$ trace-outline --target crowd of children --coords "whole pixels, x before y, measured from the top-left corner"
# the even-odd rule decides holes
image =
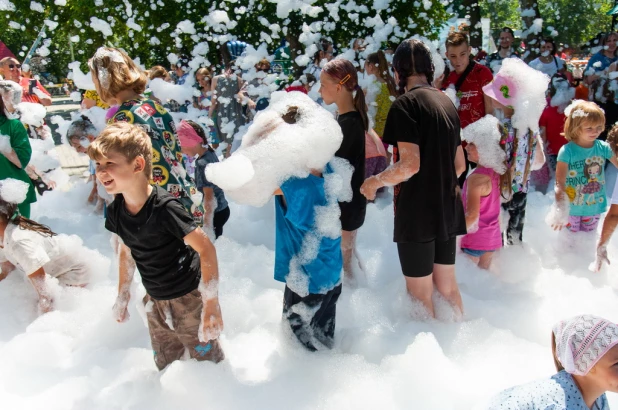
[[[435,287],[461,316],[464,309],[455,276],[457,235],[461,252],[483,269],[489,270],[497,250],[522,242],[528,191],[532,182],[543,193],[555,177],[555,202],[547,220],[556,231],[567,227],[568,233],[593,232],[610,206],[598,243],[594,271],[609,263],[606,246],[618,222],[618,188],[608,200],[605,177],[606,162],[618,167],[618,125],[609,130],[607,142],[598,139],[606,129],[606,113],[594,102],[577,100],[566,76],[558,71],[551,78],[514,58],[502,58],[495,74],[471,59],[467,36],[453,32],[446,41],[446,56],[454,69],[440,81],[445,93],[432,86],[436,72],[432,52],[421,40],[407,40],[398,47],[392,62],[394,78],[383,51],[369,54],[363,68],[379,90],[375,101],[368,101],[356,65],[345,59],[330,60],[332,45],[325,44],[312,67],[320,82],[319,97],[324,106],[335,105],[336,118],[309,97],[308,74],[302,78],[300,89],[258,97],[263,102],[232,153],[232,140],[247,120],[247,110],[258,107],[247,95],[245,83],[230,64],[218,77],[203,67],[194,73],[200,91],[191,104],[213,120],[204,124],[188,119],[177,121],[155,95],[145,98],[149,81],[170,76],[156,67],[147,75],[121,50],[101,46],[89,62],[97,97],[109,108],[106,128],[98,129],[86,114],[75,117],[65,133],[68,144],[91,158],[92,188],[88,199],[105,209],[105,227],[114,235],[119,279],[117,300],[113,308],[117,321],[127,321],[131,282],[137,268],[147,294],[144,300],[156,366],[162,369],[188,352],[193,359],[219,362],[225,358],[218,340],[223,324],[218,298],[218,268],[215,244],[231,214],[226,197],[242,203],[262,204],[275,195],[276,232],[275,279],[286,283],[282,312],[296,338],[310,351],[333,347],[337,301],[344,283],[354,286],[363,278],[363,264],[356,252],[356,235],[365,222],[367,205],[380,189],[394,185],[395,238],[408,293],[435,316],[431,298]],[[47,275],[67,286],[86,286],[89,275],[87,266],[68,252],[61,236],[29,218],[29,205],[35,198],[34,188],[25,171],[32,152],[22,122],[4,114],[12,100],[4,95],[0,102],[0,267],[0,280],[16,267],[23,271],[38,292],[41,313],[54,309],[46,284]],[[593,393],[580,389],[581,396],[569,398],[606,409],[604,391],[614,389],[592,376],[618,343],[618,327],[601,319],[585,316],[564,323],[554,329],[556,362],[560,372],[545,388],[555,393],[555,384],[573,386],[579,376],[599,385]],[[580,321],[605,345],[594,361],[582,363],[570,356],[579,346],[572,333]],[[537,401],[530,389],[522,388],[507,394]],[[180,59],[177,72],[179,84],[187,80],[186,61]],[[222,163],[216,150],[220,141],[227,143]],[[265,72],[266,63],[260,62],[258,71]]]

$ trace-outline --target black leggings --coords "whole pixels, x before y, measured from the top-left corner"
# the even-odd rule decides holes
[[[228,220],[230,215],[230,211],[229,207],[227,207],[219,212],[215,212],[213,216],[213,227],[215,235],[215,238],[217,238],[223,234],[223,227]]]

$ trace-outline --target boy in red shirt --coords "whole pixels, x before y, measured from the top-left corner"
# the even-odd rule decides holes
[[[449,34],[446,41],[446,55],[453,69],[443,84],[444,89],[454,85],[458,103],[458,112],[462,129],[492,112],[491,99],[483,93],[482,88],[493,80],[493,75],[488,68],[470,59],[471,48],[466,35],[459,32],[454,32]],[[466,178],[469,162],[466,155],[466,171],[461,175],[459,182],[461,187]]]

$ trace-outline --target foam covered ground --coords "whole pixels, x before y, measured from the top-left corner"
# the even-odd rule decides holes
[[[494,274],[480,270],[458,254],[457,272],[466,311],[464,322],[453,322],[448,307],[439,302],[437,310],[444,321],[417,321],[415,308],[407,298],[394,244],[391,240],[393,219],[389,196],[368,207],[367,221],[359,234],[359,249],[368,272],[367,283],[356,289],[344,288],[337,312],[336,346],[333,351],[308,353],[291,339],[281,325],[283,284],[273,281],[274,243],[274,211],[272,203],[259,209],[231,204],[231,218],[216,245],[220,269],[220,298],[225,325],[221,341],[227,357],[220,365],[179,360],[162,372],[156,371],[140,304],[145,289],[135,281],[129,323],[119,324],[112,319],[111,309],[115,299],[117,278],[110,243],[101,217],[85,204],[90,187],[76,178],[66,190],[47,193],[33,206],[33,217],[61,233],[78,234],[93,252],[89,255],[96,272],[94,282],[86,289],[56,289],[56,311],[40,317],[36,316],[36,296],[32,287],[16,271],[0,284],[0,409],[84,410],[207,408],[212,409],[461,409],[482,408],[485,401],[503,388],[551,375],[554,371],[549,341],[552,323],[579,313],[593,313],[618,322],[617,273],[615,266],[593,275],[587,268],[593,258],[595,235],[582,236],[569,250],[544,222],[552,198],[536,193],[529,194],[524,246],[506,248],[495,258]],[[609,245],[610,258],[618,266],[618,238]],[[611,405],[618,407],[618,395],[608,394]]]

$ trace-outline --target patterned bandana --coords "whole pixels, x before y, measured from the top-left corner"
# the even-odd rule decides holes
[[[559,361],[568,373],[578,375],[586,375],[595,364],[613,347],[618,344],[618,325],[601,318],[590,315],[582,315],[560,322],[555,325],[553,330],[556,342],[556,355]]]

